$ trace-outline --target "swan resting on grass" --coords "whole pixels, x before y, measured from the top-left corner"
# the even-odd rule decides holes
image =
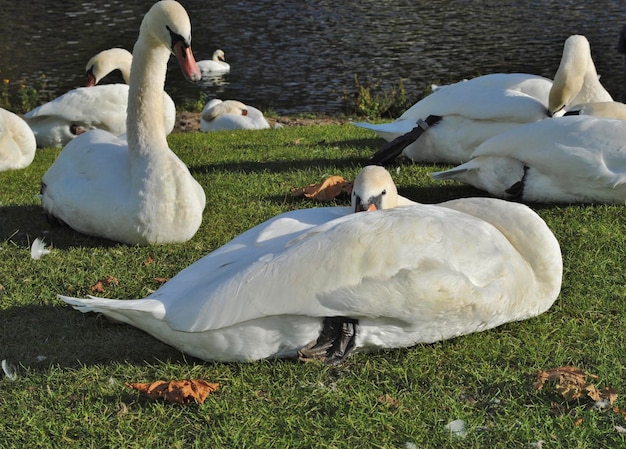
[[[227,100],[213,99],[205,105],[201,114],[201,130],[206,132],[213,131],[227,130],[248,129],[265,129],[271,127],[260,110],[236,100]]]
[[[31,164],[35,156],[36,150],[36,139],[31,129],[23,119],[17,115],[7,110],[0,108],[0,171],[24,168]]]
[[[169,57],[174,53],[185,76],[195,82],[201,78],[191,50],[191,25],[186,12],[180,4],[172,0],[165,0],[155,4],[144,17],[134,49],[129,92],[129,107],[127,140],[101,130],[95,130],[82,134],[67,144],[44,176],[42,182],[42,206],[49,216],[53,217],[82,233],[106,238],[123,243],[145,245],[187,241],[195,234],[201,223],[205,200],[204,191],[183,163],[168,146],[163,117],[163,89]]]
[[[597,113],[602,116],[576,115],[557,117],[516,128],[487,140],[476,149],[469,161],[454,168],[431,174],[435,179],[460,181],[486,191],[499,198],[516,201],[550,203],[591,203],[626,204],[626,152],[624,146],[626,139],[626,120],[606,118],[608,116],[625,117],[626,106],[620,103],[603,103],[599,105],[581,105],[581,110]]]
[[[402,154],[417,162],[463,163],[469,159],[473,151],[483,142],[494,136],[519,126],[545,119],[564,112],[576,104],[594,102],[611,102],[612,98],[600,82],[591,54],[589,42],[583,35],[572,35],[564,43],[561,61],[553,82],[547,78],[526,74],[490,74],[459,82],[439,89],[416,103],[393,122],[382,124],[354,123],[354,125],[372,130],[389,142],[379,149],[371,158],[372,163],[386,164]]]
[[[118,113],[121,120],[124,124],[124,129],[122,133],[115,133],[113,134],[120,135],[126,132],[125,126],[127,110],[128,86],[130,79],[130,73],[132,61],[132,54],[127,50],[120,48],[112,48],[102,51],[93,56],[88,62],[86,66],[86,87],[91,87],[95,86],[107,75],[116,70],[120,71],[124,80],[125,84],[110,84],[97,86],[97,90],[103,98],[104,103],[108,96],[117,96],[125,100],[120,106]],[[173,131],[176,119],[176,107],[174,102],[170,96],[165,92],[163,92],[163,109],[166,133],[169,134]],[[85,114],[90,113],[85,110]]]
[[[430,343],[492,328],[507,322],[527,319],[547,311],[560,293],[562,262],[558,241],[540,217],[525,205],[487,198],[462,199],[434,205],[421,205],[399,196],[389,173],[381,167],[369,166],[357,176],[352,194],[352,207],[333,207],[298,210],[281,214],[253,228],[184,269],[147,298],[132,300],[59,297],[81,312],[96,312],[141,329],[162,341],[199,359],[228,362],[299,356],[303,360],[319,359],[330,365],[340,363],[353,351],[371,351]]]

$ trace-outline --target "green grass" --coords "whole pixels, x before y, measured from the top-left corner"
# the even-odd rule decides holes
[[[245,230],[281,212],[316,205],[290,196],[289,189],[317,182],[334,173],[351,179],[381,143],[371,132],[347,126],[331,125],[245,132],[195,133],[170,135],[170,143],[205,189],[208,198],[203,223],[196,236],[187,243],[144,248],[132,247],[81,235],[47,223],[36,198],[40,180],[59,150],[40,149],[32,165],[23,170],[0,173],[0,358],[16,364],[18,377],[12,381],[0,374],[0,448],[74,447],[175,448],[405,448],[408,441],[418,448],[523,448],[536,441],[545,440],[544,448],[610,448],[625,445],[626,438],[613,427],[626,424],[622,414],[587,410],[583,402],[569,405],[563,413],[555,413],[556,405],[567,406],[551,387],[537,392],[532,385],[538,370],[572,364],[598,375],[597,387],[614,386],[620,395],[615,405],[626,409],[625,274],[626,209],[615,206],[535,206],[561,242],[565,268],[562,294],[551,309],[537,318],[438,343],[371,354],[355,354],[338,368],[280,360],[240,364],[209,363],[188,357],[129,326],[112,324],[92,314],[84,315],[57,301],[56,294],[89,295],[91,286],[107,275],[120,280],[99,296],[140,299],[159,287],[158,277],[167,278]],[[482,193],[454,183],[435,183],[427,174],[444,166],[423,166],[402,160],[390,169],[402,195],[427,203]],[[221,386],[203,405],[178,406],[144,398],[123,383],[202,377]],[[53,251],[39,260],[30,259],[29,245],[41,236]],[[463,440],[450,435],[443,426],[455,419],[463,419],[469,432]]]

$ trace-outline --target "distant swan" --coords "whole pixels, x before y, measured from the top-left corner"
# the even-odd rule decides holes
[[[264,129],[270,127],[262,112],[256,108],[246,105],[239,101],[233,100],[226,100],[214,99],[206,104],[201,114],[201,131],[208,131],[230,130],[241,129]]]
[[[412,346],[490,329],[503,323],[526,319],[547,311],[559,294],[562,276],[562,262],[559,244],[542,219],[526,206],[488,198],[465,199],[434,205],[420,205],[398,196],[391,177],[381,167],[365,168],[355,181],[351,208],[334,207],[301,210],[284,213],[250,230],[181,271],[146,299],[130,300],[60,298],[82,312],[96,312],[134,326],[188,354],[206,360],[231,362],[300,355],[302,359],[319,359],[330,365],[340,363],[352,352]]]
[[[374,130],[381,137],[390,142],[377,151],[371,159],[373,163],[386,164],[402,153],[414,161],[423,162],[460,163],[467,161],[476,147],[489,138],[523,124],[540,121],[562,111],[564,107],[580,103],[612,101],[610,96],[599,82],[588,40],[583,36],[574,35],[568,38],[564,45],[561,62],[553,82],[546,78],[525,74],[491,74],[446,86],[419,101],[393,122],[384,124],[353,123],[358,126]]]
[[[201,60],[197,62],[199,68],[202,74],[203,78],[208,76],[220,74],[225,74],[230,72],[230,65],[225,62],[225,55],[223,50],[219,49],[213,53],[212,59],[208,60]]]
[[[0,171],[24,168],[31,164],[35,156],[36,150],[36,141],[33,132],[23,119],[10,111],[0,108]]]
[[[129,92],[129,107],[127,141],[101,130],[95,130],[82,134],[67,144],[45,175],[42,182],[42,206],[47,213],[80,232],[130,244],[144,245],[186,241],[194,235],[201,223],[205,200],[204,190],[193,178],[185,165],[168,147],[163,120],[163,89],[169,57],[174,53],[185,76],[196,82],[201,77],[190,48],[191,26],[185,10],[180,4],[172,0],[157,2],[144,17],[134,49]]]
[[[516,128],[487,140],[477,148],[469,161],[452,169],[431,174],[436,180],[452,179],[472,185],[497,197],[511,200],[552,203],[597,203],[626,204],[626,120],[582,115],[574,115],[554,118]],[[626,106],[616,102],[617,115],[623,117]],[[603,103],[599,109],[602,115],[609,115],[609,104]],[[593,106],[583,105],[581,109],[594,110]]]

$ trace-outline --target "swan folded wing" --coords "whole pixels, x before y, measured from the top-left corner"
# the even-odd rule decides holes
[[[82,232],[92,232],[94,223],[90,217],[100,217],[95,224],[102,225],[109,219],[111,229],[123,224],[116,221],[117,211],[127,205],[130,177],[127,161],[127,148],[125,140],[116,137],[105,131],[96,129],[83,134],[69,142],[45,174],[42,180],[43,189],[42,206],[50,214],[67,223],[72,223],[73,228]],[[111,189],[111,173],[116,175],[117,182],[115,189]],[[102,210],[107,210],[108,214],[102,214]],[[104,196],[101,192],[108,192]]]
[[[508,157],[516,159],[540,172],[548,173],[559,172],[552,179],[571,183],[573,179],[583,179],[602,185],[619,185],[623,183],[626,172],[626,121],[586,116],[561,117],[521,126],[496,136],[486,141],[475,150],[471,157],[491,156]]]
[[[418,205],[363,214],[352,214],[311,229],[277,251],[266,253],[230,276],[204,286],[204,294],[184,308],[167,309],[166,320],[173,329],[194,332],[216,329],[266,316],[294,315],[323,317],[349,314],[356,317],[369,316],[389,316],[410,320],[412,313],[419,313],[421,295],[452,295],[438,292],[435,279],[427,274],[445,273],[450,285],[472,298],[467,289],[470,283],[486,291],[494,280],[501,277],[511,291],[518,292],[535,285],[527,264],[517,255],[505,238],[498,234],[492,226],[466,214],[434,206]],[[494,296],[506,290],[494,286]],[[407,296],[414,302],[407,313]],[[420,268],[428,275],[423,279],[419,276]],[[416,294],[416,287],[426,288],[424,292]],[[518,274],[511,277],[510,270]]]
[[[88,87],[83,87],[72,90],[63,95],[28,112],[24,115],[30,123],[36,123],[41,120],[47,120],[51,117],[69,123],[73,123],[88,128],[99,128],[107,130],[116,135],[125,133],[126,109],[128,94],[128,86],[119,84]]]

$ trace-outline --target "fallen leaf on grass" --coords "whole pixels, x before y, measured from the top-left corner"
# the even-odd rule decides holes
[[[352,190],[352,182],[346,181],[342,176],[332,176],[318,184],[311,184],[308,186],[292,190],[291,195],[295,197],[303,196],[309,199],[313,199],[324,202],[334,199],[345,192],[349,195]]]
[[[593,384],[588,381],[588,379],[598,380],[598,376],[589,373],[579,368],[568,366],[550,369],[546,371],[540,370],[537,377],[534,387],[539,390],[548,382],[556,382],[555,390],[568,402],[579,399],[589,399],[596,402],[603,400],[607,400],[611,405],[617,398],[617,391],[612,388],[606,387],[600,390]]]
[[[105,292],[105,286],[113,285],[115,286],[119,285],[119,280],[113,276],[109,275],[99,280],[93,285],[90,287],[90,291],[93,292],[101,293]]]
[[[201,379],[194,380],[174,380],[169,382],[163,381],[157,381],[150,383],[127,383],[126,385],[131,388],[139,391],[154,399],[161,398],[173,403],[185,404],[194,401],[202,405],[208,395],[218,389],[219,383],[210,383]]]
[[[162,284],[166,283],[169,279],[164,277],[155,277],[153,278],[155,282]]]

